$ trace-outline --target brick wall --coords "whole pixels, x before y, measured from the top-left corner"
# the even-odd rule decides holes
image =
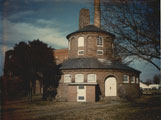
[[[118,92],[118,91],[120,87],[120,86],[124,86],[123,87],[127,94],[133,95],[135,94],[136,96],[139,95],[139,84],[137,83],[123,83],[122,80],[124,74],[126,74],[130,76],[133,75],[137,77],[139,77],[139,74],[134,73],[132,72],[117,70],[108,70],[92,69],[80,69],[78,70],[62,70],[62,76],[60,81],[62,85],[67,85],[65,84],[64,83],[64,77],[63,75],[66,74],[71,74],[72,76],[72,82],[76,81],[75,80],[75,74],[82,74],[86,75],[84,77],[84,79],[85,77],[84,82],[87,82],[87,75],[90,74],[96,74],[97,76],[97,81],[100,92],[99,96],[100,95],[103,97],[105,96],[105,82],[106,78],[110,76],[114,76],[116,78],[117,82],[117,94]],[[90,93],[87,93],[87,100],[89,99],[89,101],[93,101],[94,97],[98,97],[98,96],[94,96],[93,92],[89,92],[91,90],[92,91],[94,91],[92,87],[90,88],[87,87],[87,92],[88,92]],[[62,87],[61,89],[62,86],[60,84],[58,91],[59,95],[61,95],[61,97],[68,97],[66,96],[67,94],[67,88],[65,91]],[[72,88],[68,91],[70,92],[75,88]],[[61,91],[61,92],[59,91],[60,89]],[[119,94],[116,95],[120,96],[119,95]],[[132,94],[129,93],[131,92]],[[74,101],[76,100],[71,100]],[[74,94],[73,92],[72,94]]]
[[[73,34],[73,35],[69,37],[70,43],[69,58],[86,57],[92,57],[103,58],[112,59],[113,55],[112,57],[113,51],[112,45],[113,43],[113,39],[110,35],[102,33],[92,32],[85,32],[81,33]],[[102,36],[103,38],[103,47],[98,47],[97,44],[97,38],[98,36]],[[78,47],[78,38],[80,37],[84,37],[84,47]],[[78,50],[84,50],[84,55],[78,55]],[[103,50],[103,55],[97,55],[97,50]]]
[[[65,60],[68,59],[68,49],[67,48],[65,49],[58,49],[53,51],[53,56],[54,56],[56,60],[56,64],[60,64],[61,63]]]
[[[79,29],[83,28],[88,25],[90,24],[90,13],[89,9],[84,9],[84,8],[80,10],[79,23]]]
[[[77,86],[68,86],[68,101],[72,102],[76,102],[77,100]]]
[[[86,101],[89,102],[95,102],[96,100],[96,91],[95,90],[96,86],[87,86],[86,89]]]

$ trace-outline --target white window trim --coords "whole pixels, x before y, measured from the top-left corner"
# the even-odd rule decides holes
[[[112,42],[112,49],[114,49],[114,44]]]
[[[97,47],[103,47],[103,41],[104,41],[102,36],[97,36],[97,43],[96,41]],[[102,38],[102,45],[98,45],[98,38],[102,37],[100,38]]]
[[[139,79],[140,78],[136,77],[136,83],[139,83]]]
[[[97,50],[97,55],[103,55],[104,53],[104,51],[102,50]],[[98,54],[98,51],[101,51],[102,53],[103,54]]]
[[[79,89],[79,86],[77,86],[77,101],[80,102],[85,102],[86,100],[86,94],[83,95],[78,95],[78,91],[84,91],[86,93],[86,86],[84,86],[84,89]],[[84,99],[79,99],[79,97],[84,97]]]
[[[75,74],[75,82],[78,83],[83,83],[84,81],[84,74]],[[83,77],[82,81],[79,81],[76,79],[78,75],[82,75],[82,79]]]
[[[84,50],[78,50],[78,54],[79,55],[84,55]],[[82,51],[83,51],[83,54],[80,54],[79,52]]]
[[[64,77],[64,83],[70,83],[72,78],[71,74],[65,74]],[[71,77],[70,80],[67,81],[65,77],[66,77],[69,76]]]
[[[78,37],[78,47],[84,47],[84,37]],[[80,42],[80,40],[81,40],[81,41]]]
[[[87,82],[92,83],[96,83],[97,82],[97,78],[96,74],[88,74],[87,77]],[[89,81],[89,77],[90,75],[94,75],[94,81]]]
[[[126,75],[128,78],[127,77],[128,80],[126,81],[124,81],[124,77],[125,75],[123,75],[123,83],[129,83],[129,76],[130,75]]]
[[[131,76],[130,81],[131,83],[135,83],[135,76]],[[133,78],[133,82],[131,81]]]

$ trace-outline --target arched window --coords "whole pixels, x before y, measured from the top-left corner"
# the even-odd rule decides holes
[[[78,40],[78,47],[84,47],[84,37],[79,37]]]
[[[129,76],[127,75],[123,75],[123,83],[129,83]]]
[[[135,83],[135,76],[131,76],[130,78],[130,82],[133,83]]]
[[[64,83],[68,83],[71,82],[72,76],[71,78],[71,74],[65,74],[64,77]]]
[[[139,83],[139,78],[137,76],[136,81],[136,83]]]
[[[81,82],[84,82],[84,75],[82,74],[76,74],[75,77],[75,82],[79,82],[77,83]]]
[[[99,47],[103,47],[103,37],[102,36],[98,36],[97,39],[97,46]]]
[[[88,74],[87,79],[88,82],[96,82],[96,74]]]

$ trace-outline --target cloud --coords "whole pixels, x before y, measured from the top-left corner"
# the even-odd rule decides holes
[[[3,19],[2,24],[2,41],[0,41],[0,49],[1,47],[0,54],[0,76],[2,73],[3,62],[5,55],[5,51],[6,51],[13,48],[15,44],[21,41],[31,41],[38,38],[42,41],[46,43],[50,46],[57,49],[60,48],[67,48],[67,43],[66,34],[68,34],[64,32],[59,28],[63,28],[61,27],[65,25],[60,26],[58,22],[54,22],[54,20],[49,21],[51,20],[39,19],[35,22],[37,23],[17,22],[13,22],[6,19]]]
[[[19,19],[24,16],[28,16],[36,13],[34,12],[36,11],[29,10],[25,10],[27,11],[20,11],[16,14],[13,14],[6,16],[8,19]]]
[[[3,36],[2,34],[3,40],[7,43],[16,43],[22,41],[30,41],[38,38],[42,41],[49,44],[50,45],[55,45],[51,47],[61,47],[59,48],[67,47],[67,41],[65,37],[66,33],[61,31],[58,27],[50,27],[50,24],[54,24],[53,21],[41,20],[37,20],[37,23],[45,24],[48,25],[44,27],[40,26],[35,26],[34,24],[30,23],[21,22],[15,23],[5,19],[3,21]]]

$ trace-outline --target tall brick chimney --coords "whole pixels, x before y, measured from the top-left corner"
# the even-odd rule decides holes
[[[94,25],[98,27],[102,26],[101,25],[101,18],[100,5],[100,0],[94,0]]]
[[[79,23],[79,29],[84,28],[86,26],[90,24],[90,13],[89,9],[86,9],[84,8],[80,10]]]

